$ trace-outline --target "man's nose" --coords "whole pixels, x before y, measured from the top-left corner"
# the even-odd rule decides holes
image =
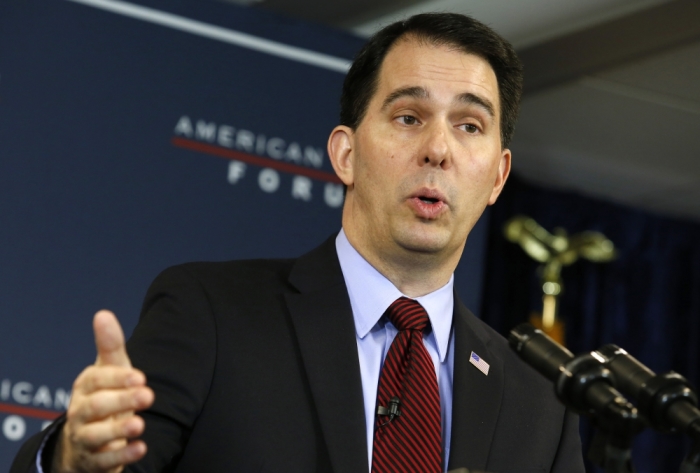
[[[451,129],[446,124],[435,123],[425,129],[424,142],[422,151],[419,155],[420,165],[428,165],[436,167],[438,166],[444,169],[448,169],[452,163]]]

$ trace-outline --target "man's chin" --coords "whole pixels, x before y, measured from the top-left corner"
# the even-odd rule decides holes
[[[448,240],[444,235],[436,234],[437,232],[422,232],[418,234],[405,234],[396,240],[402,248],[407,251],[413,253],[429,255],[434,255],[442,252],[447,248]]]

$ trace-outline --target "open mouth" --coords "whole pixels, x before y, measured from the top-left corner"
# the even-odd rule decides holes
[[[419,196],[419,199],[423,202],[431,204],[434,204],[439,202],[439,199],[435,198],[427,197],[423,196]]]
[[[438,219],[444,213],[448,211],[449,205],[445,196],[437,189],[432,189],[427,186],[417,190],[409,197],[408,201],[416,216],[426,221]]]
[[[436,189],[423,188],[417,191],[409,198],[409,202],[416,216],[426,221],[434,220],[447,211],[448,205],[444,196]]]

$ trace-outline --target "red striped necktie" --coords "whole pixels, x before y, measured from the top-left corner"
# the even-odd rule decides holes
[[[426,310],[416,301],[401,296],[387,310],[386,315],[399,332],[390,346],[380,375],[377,400],[378,412],[375,428],[372,461],[372,473],[389,473],[406,472],[437,473],[441,471],[442,455],[440,399],[434,364],[423,343],[423,330],[430,325]]]

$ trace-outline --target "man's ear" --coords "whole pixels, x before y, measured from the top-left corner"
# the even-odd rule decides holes
[[[488,202],[488,205],[493,205],[496,201],[502,190],[509,175],[511,167],[511,151],[507,148],[502,150],[502,153],[498,169],[498,172],[494,184],[493,190]]]
[[[327,149],[332,165],[337,175],[346,186],[351,187],[354,182],[353,153],[354,153],[353,144],[354,133],[352,129],[346,126],[340,125],[333,129],[329,137]]]

